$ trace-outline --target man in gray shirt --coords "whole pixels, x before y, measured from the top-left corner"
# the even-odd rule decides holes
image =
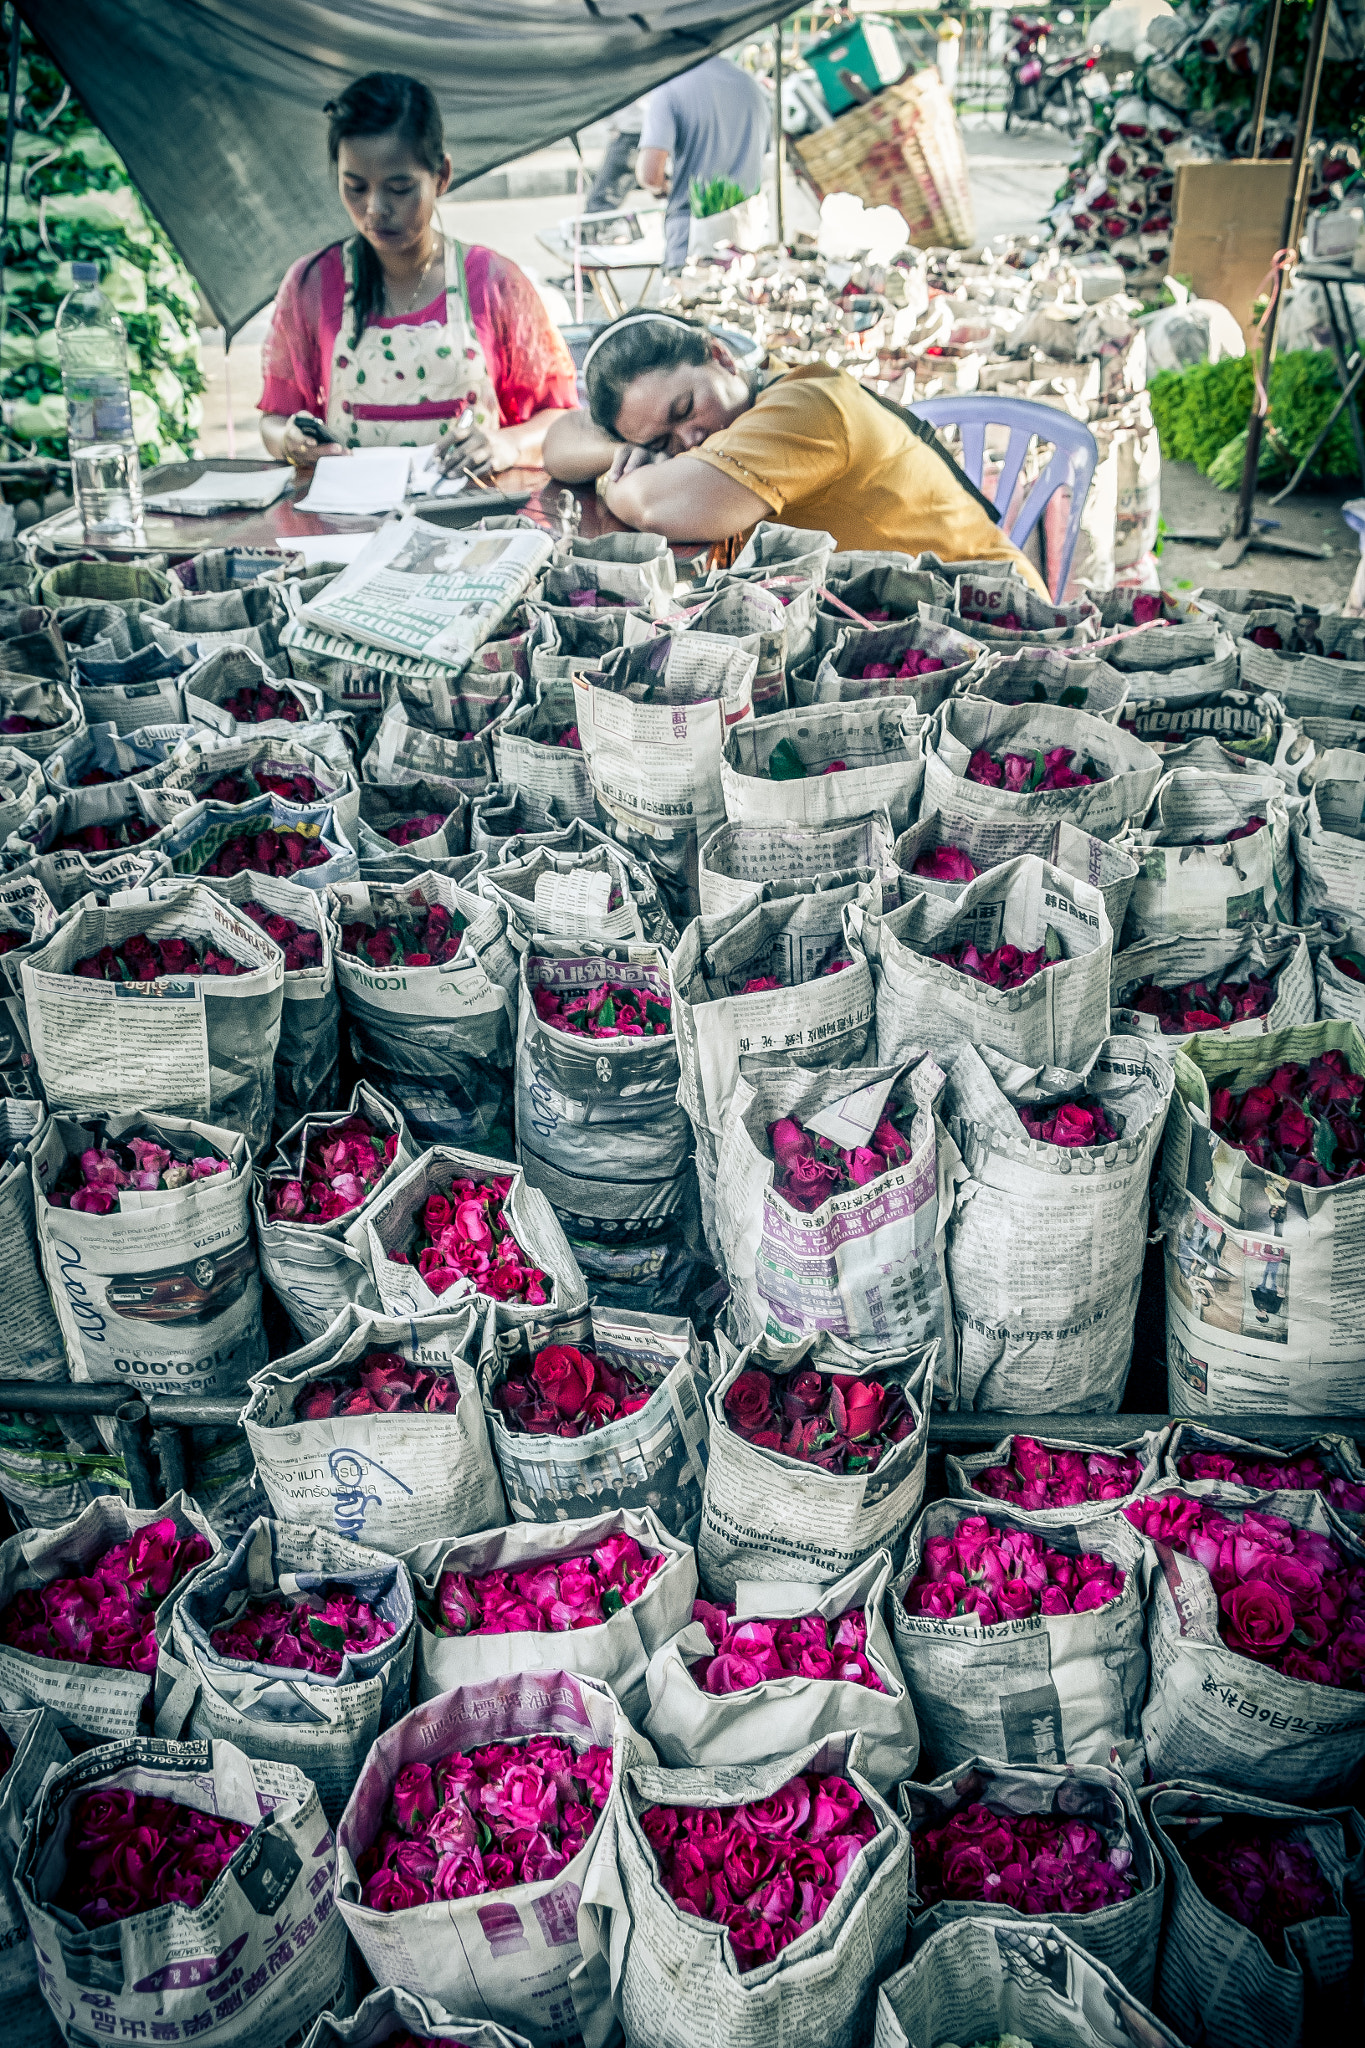
[[[651,92],[647,99],[637,164],[637,181],[648,190],[663,192],[671,159],[671,184],[665,235],[665,270],[680,271],[687,256],[690,218],[690,190],[693,179],[704,185],[718,177],[732,179],[748,197],[760,187],[771,122],[768,98],[754,78],[724,57],[711,57]]]

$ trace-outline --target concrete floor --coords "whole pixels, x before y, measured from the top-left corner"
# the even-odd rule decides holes
[[[1170,587],[1251,586],[1295,596],[1314,605],[1344,602],[1360,559],[1359,539],[1338,514],[1341,502],[1361,495],[1362,485],[1357,481],[1342,488],[1303,488],[1279,507],[1270,505],[1264,493],[1257,496],[1253,516],[1278,523],[1264,532],[1333,551],[1325,561],[1278,553],[1269,548],[1254,547],[1238,566],[1222,571],[1213,561],[1214,548],[1167,538],[1160,559],[1162,581]],[[1188,463],[1167,463],[1162,468],[1162,515],[1169,533],[1207,532],[1220,537],[1236,514],[1237,493],[1218,491]]]

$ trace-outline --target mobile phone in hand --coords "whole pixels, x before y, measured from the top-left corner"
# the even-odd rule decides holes
[[[316,444],[336,444],[336,437],[332,435],[323,422],[310,413],[301,411],[292,416],[292,423],[304,437]]]

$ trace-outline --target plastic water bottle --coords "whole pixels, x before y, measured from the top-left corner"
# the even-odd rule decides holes
[[[134,436],[124,323],[98,286],[98,269],[94,263],[72,263],[73,288],[59,307],[55,328],[68,414],[68,435],[75,500],[87,539],[142,538],[142,490],[138,447]]]

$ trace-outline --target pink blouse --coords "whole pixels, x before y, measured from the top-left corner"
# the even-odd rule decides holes
[[[466,282],[473,321],[498,398],[502,426],[520,424],[542,410],[577,407],[576,375],[568,347],[529,280],[514,262],[485,247],[467,244],[464,249]],[[341,242],[293,265],[280,285],[262,353],[264,386],[257,410],[284,416],[303,410],[325,418],[335,341],[342,324],[345,283]],[[443,291],[427,307],[397,316],[375,318],[369,324],[388,328],[443,319]]]

